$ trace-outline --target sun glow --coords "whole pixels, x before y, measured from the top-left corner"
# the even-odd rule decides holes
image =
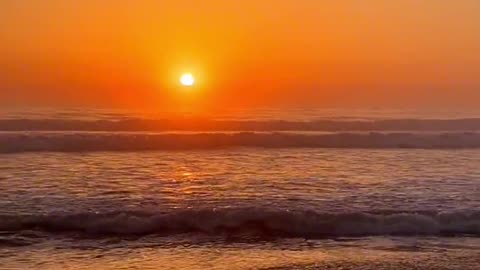
[[[195,80],[194,76],[190,73],[184,73],[180,78],[180,83],[184,86],[193,86],[195,84]]]

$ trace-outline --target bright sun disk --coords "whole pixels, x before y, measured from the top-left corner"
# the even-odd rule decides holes
[[[189,73],[184,73],[180,78],[180,83],[184,86],[193,86],[195,82],[195,79],[193,75]]]

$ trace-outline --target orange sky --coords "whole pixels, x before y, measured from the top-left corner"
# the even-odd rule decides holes
[[[347,0],[343,1],[315,0],[106,0],[23,0],[1,0],[0,5],[0,104],[104,106],[146,108],[187,104],[222,108],[242,106],[303,106],[336,107],[360,106],[369,107],[425,106],[474,107],[480,105],[480,2],[476,0]],[[198,85],[189,91],[179,88],[177,80],[183,71],[196,74]]]

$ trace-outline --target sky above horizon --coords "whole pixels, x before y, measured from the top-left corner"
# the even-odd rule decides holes
[[[254,0],[233,1],[221,0],[136,0],[75,1],[71,0],[2,0],[0,4],[0,105],[69,105],[138,108],[188,106],[225,108],[243,106],[350,107],[429,107],[474,108],[480,104],[480,2],[476,0],[412,0],[382,1]],[[195,75],[197,84],[189,90],[181,87],[177,80],[186,71]]]

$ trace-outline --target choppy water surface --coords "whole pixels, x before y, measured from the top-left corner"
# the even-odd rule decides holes
[[[33,266],[46,269],[60,269],[60,265],[93,269],[101,265],[112,270],[123,265],[128,268],[140,264],[145,268],[152,267],[203,269],[214,266],[220,269],[252,269],[256,267],[317,267],[338,266],[367,268],[376,264],[409,263],[421,265],[430,259],[431,269],[450,266],[447,262],[478,263],[480,226],[480,150],[374,150],[294,149],[273,150],[244,148],[212,151],[114,152],[64,154],[60,153],[33,153],[0,155],[0,218],[0,247],[4,252],[0,260],[13,267]],[[438,260],[443,253],[449,256]],[[387,254],[378,257],[377,252]]]
[[[106,120],[79,117],[75,114],[39,115],[35,119],[11,113],[0,121],[0,235],[0,269],[480,269],[480,149],[471,146],[477,143],[478,120],[420,121],[402,120],[401,134],[355,133],[341,134],[336,130],[312,135],[296,118],[289,133],[275,133],[285,122],[241,122],[237,129],[248,127],[252,133],[220,133],[212,127],[205,133],[188,134],[191,122],[181,130],[173,130],[173,135],[155,133],[166,122],[156,122],[153,132],[143,124],[131,127],[132,122],[119,122],[118,113]],[[337,119],[332,123],[342,129],[352,125],[367,125],[365,116],[361,122],[346,123]],[[383,132],[391,132],[392,122],[378,122]],[[148,136],[165,136],[169,138],[153,149],[146,146],[159,144],[158,140]],[[126,123],[131,130],[106,128]],[[320,136],[331,136],[327,145],[322,145]],[[314,127],[323,127],[331,122],[315,122]],[[358,146],[348,145],[352,141],[370,144]],[[260,144],[251,136],[263,136]],[[239,122],[221,122],[234,127]],[[183,136],[190,136],[187,141],[178,140]],[[438,132],[447,128],[449,135]],[[455,146],[440,143],[462,143]],[[270,115],[267,119],[278,119]]]

